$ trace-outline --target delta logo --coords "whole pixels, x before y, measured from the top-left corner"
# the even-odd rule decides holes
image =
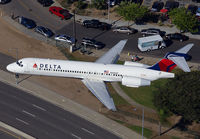
[[[52,64],[40,64],[40,68],[48,69],[52,69],[61,70],[61,66],[60,65]]]
[[[33,68],[37,68],[37,64],[35,63],[33,66]]]

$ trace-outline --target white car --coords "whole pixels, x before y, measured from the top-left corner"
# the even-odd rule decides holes
[[[75,38],[72,37],[64,34],[60,35],[56,35],[54,39],[58,41],[61,41],[66,42],[72,44],[76,43],[75,42]]]

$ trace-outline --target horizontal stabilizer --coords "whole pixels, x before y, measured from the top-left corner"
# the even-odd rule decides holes
[[[184,57],[169,57],[168,59],[172,60],[175,64],[185,72],[190,72],[190,68],[189,68],[187,63]]]
[[[185,45],[184,47],[174,52],[178,53],[182,53],[185,54],[192,48],[194,44],[192,43]]]

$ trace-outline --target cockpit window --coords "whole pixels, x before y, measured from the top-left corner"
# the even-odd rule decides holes
[[[21,67],[23,67],[22,61],[16,61],[16,64]]]

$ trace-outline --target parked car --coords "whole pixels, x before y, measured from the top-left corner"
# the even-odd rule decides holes
[[[163,8],[164,4],[164,3],[160,1],[157,1],[153,3],[151,11],[156,12],[158,12]]]
[[[200,18],[200,6],[199,6],[196,12],[196,17]]]
[[[174,33],[172,34],[168,34],[165,36],[169,39],[179,40],[181,42],[189,39],[189,37],[180,33]]]
[[[188,12],[189,10],[192,14],[196,14],[197,10],[198,10],[198,6],[192,5],[188,5],[187,10]]]
[[[192,0],[193,2],[200,3],[200,0]]]
[[[82,25],[87,28],[97,28],[103,30],[107,30],[111,29],[112,25],[104,22],[100,22],[99,20],[93,19],[91,20],[84,20]]]
[[[167,9],[169,11],[172,9],[180,7],[179,6],[179,2],[173,1],[167,1],[165,5],[165,9]]]
[[[114,29],[113,28],[113,32],[125,33],[129,35],[134,33],[138,32],[136,29],[124,26],[120,26],[122,27],[118,27]]]
[[[49,29],[45,27],[41,26],[37,26],[35,29],[35,33],[36,32],[44,36],[49,38],[50,37],[54,35],[54,33]]]
[[[81,44],[87,47],[87,46],[92,47],[96,49],[100,49],[104,47],[106,45],[104,43],[97,41],[93,39],[85,38],[83,38]]]
[[[53,6],[49,8],[49,12],[52,14],[54,14],[59,17],[62,19],[60,20],[67,19],[71,18],[71,15],[68,10],[64,9],[60,7],[54,6]]]
[[[5,4],[11,1],[12,0],[0,0],[0,4]]]
[[[99,27],[101,23],[99,20],[93,19],[91,20],[84,20],[83,22],[83,26],[85,26],[87,28],[99,28]]]
[[[159,30],[161,29],[150,28],[149,29],[145,29],[141,30],[141,34],[144,36],[149,35],[159,35],[164,36],[166,32],[164,31]]]
[[[102,30],[110,30],[112,26],[112,25],[104,22],[100,22],[99,27],[98,28]]]
[[[21,16],[18,18],[18,22],[24,26],[29,29],[31,29],[36,27],[36,25],[35,21],[34,21],[31,19]]]
[[[75,42],[75,38],[72,37],[65,34],[61,34],[63,35],[56,35],[54,39],[58,41],[66,42],[72,44],[76,43]]]
[[[42,7],[47,7],[53,4],[54,2],[51,0],[36,0],[42,5],[44,6]]]

